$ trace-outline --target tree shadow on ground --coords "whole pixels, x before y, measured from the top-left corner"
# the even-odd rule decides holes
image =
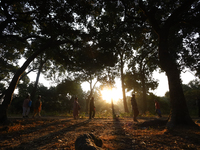
[[[67,127],[62,128],[61,130],[53,131],[52,132],[47,134],[47,135],[42,136],[31,141],[24,142],[17,146],[11,148],[14,149],[18,150],[28,149],[26,150],[31,149],[38,149],[38,148],[46,145],[47,144],[55,142],[55,137],[59,137],[61,139],[64,135],[64,134],[68,132],[73,131],[77,128],[81,126],[83,126],[89,123],[91,121],[89,120],[85,120],[85,121],[71,125]],[[63,121],[63,123],[70,121],[71,120],[66,120],[68,121]],[[51,125],[55,125],[53,124],[55,123],[51,124]],[[43,128],[45,128],[44,126]],[[28,128],[27,130],[29,130]]]
[[[164,129],[166,125],[168,120],[166,119],[150,119],[152,120],[148,120],[141,123],[136,124],[137,127],[142,127],[140,128],[144,127],[149,128],[150,127],[151,128],[155,128],[164,127]]]
[[[179,125],[176,127],[170,130],[168,130],[166,129],[166,125],[168,120],[158,119],[152,119],[136,125],[139,128],[149,128],[156,129],[157,131],[161,130],[160,131],[164,130],[166,131],[162,133],[164,134],[159,135],[155,135],[151,137],[153,140],[159,142],[161,145],[170,147],[173,149],[178,145],[179,148],[182,149],[197,149],[196,146],[200,146],[200,128],[198,124],[197,125],[196,127],[186,126]],[[161,140],[158,139],[165,139],[165,141]],[[179,144],[179,143],[181,140],[181,144]],[[177,141],[178,138],[180,141]],[[185,144],[184,142],[185,140]]]
[[[116,147],[118,147],[117,150],[124,150],[124,148],[128,149],[132,149],[132,144],[131,146],[132,139],[129,134],[130,133],[126,133],[124,126],[124,122],[122,122],[122,120],[118,118],[114,118],[113,121],[114,129],[114,133],[112,134],[116,136],[116,138],[115,139],[118,144]]]
[[[25,129],[22,126],[24,125],[33,124],[33,123],[41,120],[42,121],[41,119],[27,119],[25,123],[21,122],[24,119],[15,119],[17,120],[12,120],[12,124],[11,126],[16,124],[20,124],[21,125],[21,129],[16,131],[10,132],[12,133],[6,133],[4,136],[2,133],[1,138],[5,139],[3,140],[8,140],[12,139],[12,135],[19,134],[21,136],[23,136],[25,134],[30,134],[39,130],[39,129],[48,128],[49,126],[53,126],[58,124],[60,123],[64,123],[69,122],[73,119],[64,120],[48,119],[45,120],[50,122],[48,123],[45,122],[45,124],[37,125],[33,127],[29,127]],[[5,127],[1,129],[4,130],[9,130],[9,126],[5,126]]]

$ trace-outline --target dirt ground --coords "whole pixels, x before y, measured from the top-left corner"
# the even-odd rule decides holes
[[[173,131],[169,133],[166,133],[165,125],[166,121],[165,119],[145,118],[140,118],[138,123],[133,122],[131,118],[124,118],[114,119],[110,118],[106,119],[96,119],[89,120],[88,118],[84,119],[79,119],[75,120],[71,118],[61,117],[44,117],[40,118],[29,118],[25,119],[19,118],[8,118],[13,122],[9,125],[0,125],[0,150],[11,149],[17,149],[21,150],[25,149],[30,150],[38,149],[59,150],[75,150],[75,141],[78,136],[85,133],[92,133],[97,136],[101,138],[103,142],[102,148],[106,150],[141,150],[148,149],[153,150],[164,149],[168,150],[175,149],[200,149],[200,130],[197,128],[192,129],[180,128]]]

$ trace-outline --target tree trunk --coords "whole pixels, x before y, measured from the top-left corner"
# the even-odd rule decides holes
[[[92,85],[92,77],[89,83],[90,83],[90,94],[88,98],[86,100],[86,115],[88,113],[89,109],[88,110],[89,106],[89,104],[91,97],[92,99],[94,89],[98,81],[98,80],[95,82],[93,86]]]
[[[0,123],[2,123],[6,121],[7,121],[7,112],[8,108],[12,101],[13,95],[13,93],[18,83],[20,77],[28,66],[34,59],[35,58],[47,48],[51,46],[52,46],[53,42],[53,39],[49,39],[51,40],[46,44],[45,43],[44,47],[39,50],[38,50],[29,57],[22,66],[22,67],[18,69],[10,83],[10,84],[7,90],[6,91],[3,103],[2,104],[1,106],[0,104]]]
[[[172,127],[176,125],[182,124],[185,125],[194,125],[194,123],[191,118],[189,114],[189,113],[186,102],[184,95],[180,78],[180,72],[176,69],[172,70],[170,70],[166,71],[168,79],[170,95],[171,110],[168,123],[167,122],[167,127],[171,128]]]
[[[180,78],[180,72],[179,67],[176,61],[176,55],[174,58],[173,53],[174,52],[171,52],[168,45],[169,33],[171,31],[173,32],[171,29],[179,23],[180,16],[190,9],[192,4],[195,0],[187,0],[178,8],[173,11],[173,12],[170,16],[166,21],[160,21],[162,20],[157,21],[157,19],[154,14],[150,13],[152,11],[146,11],[145,6],[142,1],[140,1],[139,6],[143,11],[145,16],[148,18],[153,28],[153,29],[158,36],[159,45],[158,47],[159,59],[161,68],[166,72],[168,79],[170,97],[171,111],[167,125],[170,128],[179,124],[186,125],[193,125],[195,124],[191,118],[187,107],[186,102],[184,95]],[[163,22],[161,23],[159,25],[159,22]],[[176,34],[174,33],[170,33],[171,34]]]
[[[12,101],[13,95],[13,93],[16,87],[20,77],[25,70],[31,62],[37,55],[36,54],[38,51],[37,52],[32,55],[32,56],[28,58],[21,68],[19,69],[18,70],[15,74],[7,90],[6,91],[3,103],[2,104],[1,106],[0,104],[0,123],[1,123],[7,120],[7,112],[8,108]]]
[[[128,106],[127,105],[126,96],[124,82],[124,74],[123,72],[124,64],[121,56],[121,69],[120,67],[121,71],[121,77],[122,91],[123,96],[124,110],[125,112],[129,113]]]
[[[146,95],[146,91],[145,80],[144,73],[141,73],[141,78],[142,86],[143,96],[143,100],[142,98],[143,102],[143,113],[145,114],[147,110],[147,104]]]
[[[111,103],[112,111],[113,118],[115,118],[116,117],[114,108],[113,99],[111,99]]]
[[[168,48],[167,34],[160,34],[159,45],[159,56],[161,67],[166,73],[168,78],[169,89],[170,97],[171,110],[169,118],[167,125],[168,128],[171,128],[175,126],[180,124],[185,125],[194,125],[194,123],[190,117],[186,102],[183,91],[180,76],[180,72],[178,68],[178,66],[175,59],[171,56],[169,51]]]
[[[33,90],[31,94],[31,100],[34,101],[35,99],[35,95],[37,88],[39,80],[40,75],[43,67],[44,61],[43,63],[42,59],[41,57],[40,64],[37,75],[36,79]]]

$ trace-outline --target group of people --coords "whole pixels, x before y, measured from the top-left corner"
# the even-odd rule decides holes
[[[137,117],[139,114],[139,112],[137,104],[135,97],[135,94],[132,94],[131,103],[134,116],[133,115],[133,119],[135,122],[139,121],[137,119]],[[78,102],[78,98],[75,98],[73,106],[73,113],[74,119],[77,119],[78,118],[78,114],[80,109],[80,106]],[[89,113],[89,119],[90,119],[94,118],[95,114],[94,98],[93,96],[90,101],[90,105],[88,106],[90,106],[89,110],[90,108]],[[155,104],[155,112],[157,113],[159,117],[162,117],[159,104],[157,100],[154,100]]]
[[[28,116],[30,111],[31,105],[32,107],[32,102],[30,98],[30,94],[27,94],[27,95],[24,101],[22,106],[23,108],[23,114],[22,112],[23,118],[28,118]],[[41,95],[39,95],[37,100],[35,101],[34,106],[34,112],[32,117],[34,118],[37,114],[40,118],[41,115],[40,114],[42,106]]]
[[[78,114],[80,109],[80,106],[78,102],[78,98],[76,97],[73,104],[73,115],[74,119],[77,119],[78,118]],[[90,101],[90,105],[89,118],[90,119],[94,118],[95,114],[95,108],[94,101],[94,97],[92,97]]]
[[[27,94],[27,96],[23,103],[23,118],[28,118],[28,115],[30,111],[30,107],[32,106],[32,102],[30,98],[30,94]],[[135,94],[132,94],[131,103],[134,116],[133,115],[133,119],[136,123],[138,121],[137,118],[137,117],[139,114],[139,112],[137,104],[135,97]],[[41,95],[39,95],[38,98],[34,104],[34,112],[32,117],[34,118],[37,114],[40,118],[41,115],[40,114],[42,106]],[[79,112],[81,108],[78,102],[78,98],[76,97],[73,104],[73,115],[74,119],[77,119],[78,117]],[[94,118],[95,114],[95,108],[94,101],[94,97],[92,97],[90,101],[89,115],[89,119],[90,119]],[[154,100],[155,104],[155,110],[159,117],[162,117],[159,104],[157,100]]]
[[[135,96],[134,92],[132,95],[131,102],[133,112],[134,116],[133,115],[133,119],[136,123],[138,121],[137,118],[137,117],[139,114],[139,112],[137,104],[135,97]],[[159,115],[157,116],[162,117],[160,109],[160,106],[157,100],[154,100],[155,104],[155,112]]]

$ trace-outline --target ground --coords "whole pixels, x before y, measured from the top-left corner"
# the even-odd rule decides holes
[[[151,118],[138,118],[139,123],[133,122],[132,118],[121,118],[117,119],[107,118],[97,118],[90,120],[88,118],[75,120],[71,118],[61,117],[44,117],[40,118],[28,118],[24,119],[20,118],[9,118],[9,120],[13,122],[9,125],[0,125],[0,150],[9,149],[17,149],[21,150],[26,149],[28,150],[33,149],[40,149],[57,150],[61,149],[68,150],[75,150],[75,141],[78,136],[85,133],[92,133],[97,136],[101,138],[103,142],[102,148],[106,150],[132,150],[130,149],[139,150],[148,149],[152,150],[163,149],[200,149],[200,131],[198,128],[188,129],[184,128],[180,128],[170,132],[166,132],[165,125],[166,121],[165,118],[161,119]],[[198,125],[197,120],[194,120]]]

